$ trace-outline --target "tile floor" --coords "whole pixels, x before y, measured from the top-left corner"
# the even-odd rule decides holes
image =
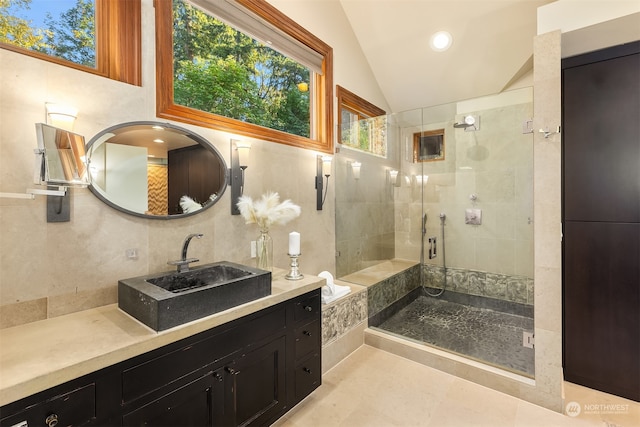
[[[578,402],[582,410],[579,415],[572,417],[551,411],[521,400],[372,347],[363,345],[323,376],[323,385],[276,423],[276,427],[330,427],[334,426],[355,427],[361,426],[372,427],[400,426],[451,427],[481,426],[494,427],[510,426],[517,427],[592,427],[640,427],[640,404],[635,402],[570,384],[565,385],[566,402]]]

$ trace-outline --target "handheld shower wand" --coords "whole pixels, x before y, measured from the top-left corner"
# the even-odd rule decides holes
[[[426,212],[423,216],[422,227],[422,234],[423,236],[426,235],[427,230],[426,226],[427,220],[427,216]]]

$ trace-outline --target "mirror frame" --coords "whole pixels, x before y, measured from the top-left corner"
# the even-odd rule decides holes
[[[101,140],[104,135],[119,129],[132,126],[142,126],[146,125],[151,126],[157,125],[183,133],[199,145],[207,149],[220,159],[222,167],[224,171],[221,189],[216,199],[194,212],[188,213],[169,215],[153,215],[137,212],[121,207],[105,197],[99,190],[95,189],[92,181],[91,174],[88,173],[90,184],[89,182],[88,188],[96,197],[109,206],[121,212],[131,215],[143,218],[164,220],[185,218],[198,214],[207,210],[217,203],[222,197],[229,183],[229,170],[225,160],[217,148],[206,139],[192,131],[187,129],[167,122],[153,121],[133,121],[115,125],[101,131],[90,139],[86,146],[86,151],[88,158],[88,166],[90,166],[92,150],[94,143]]]

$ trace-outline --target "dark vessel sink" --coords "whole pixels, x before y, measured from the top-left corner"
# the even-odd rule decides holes
[[[119,308],[153,329],[160,331],[185,323],[267,296],[271,294],[271,272],[225,261],[197,267],[192,267],[188,272],[178,273],[174,271],[120,280],[118,284],[118,302]]]

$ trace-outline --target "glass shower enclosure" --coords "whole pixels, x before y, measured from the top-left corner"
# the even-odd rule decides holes
[[[409,290],[390,305],[368,326],[528,376],[533,376],[533,350],[529,344],[533,329],[533,173],[533,88],[523,88],[494,95],[387,115],[380,130],[387,143],[386,155],[381,156],[342,146],[336,156],[336,274],[346,280],[390,260],[403,260],[414,264],[418,272],[406,280],[418,282],[402,288]]]

